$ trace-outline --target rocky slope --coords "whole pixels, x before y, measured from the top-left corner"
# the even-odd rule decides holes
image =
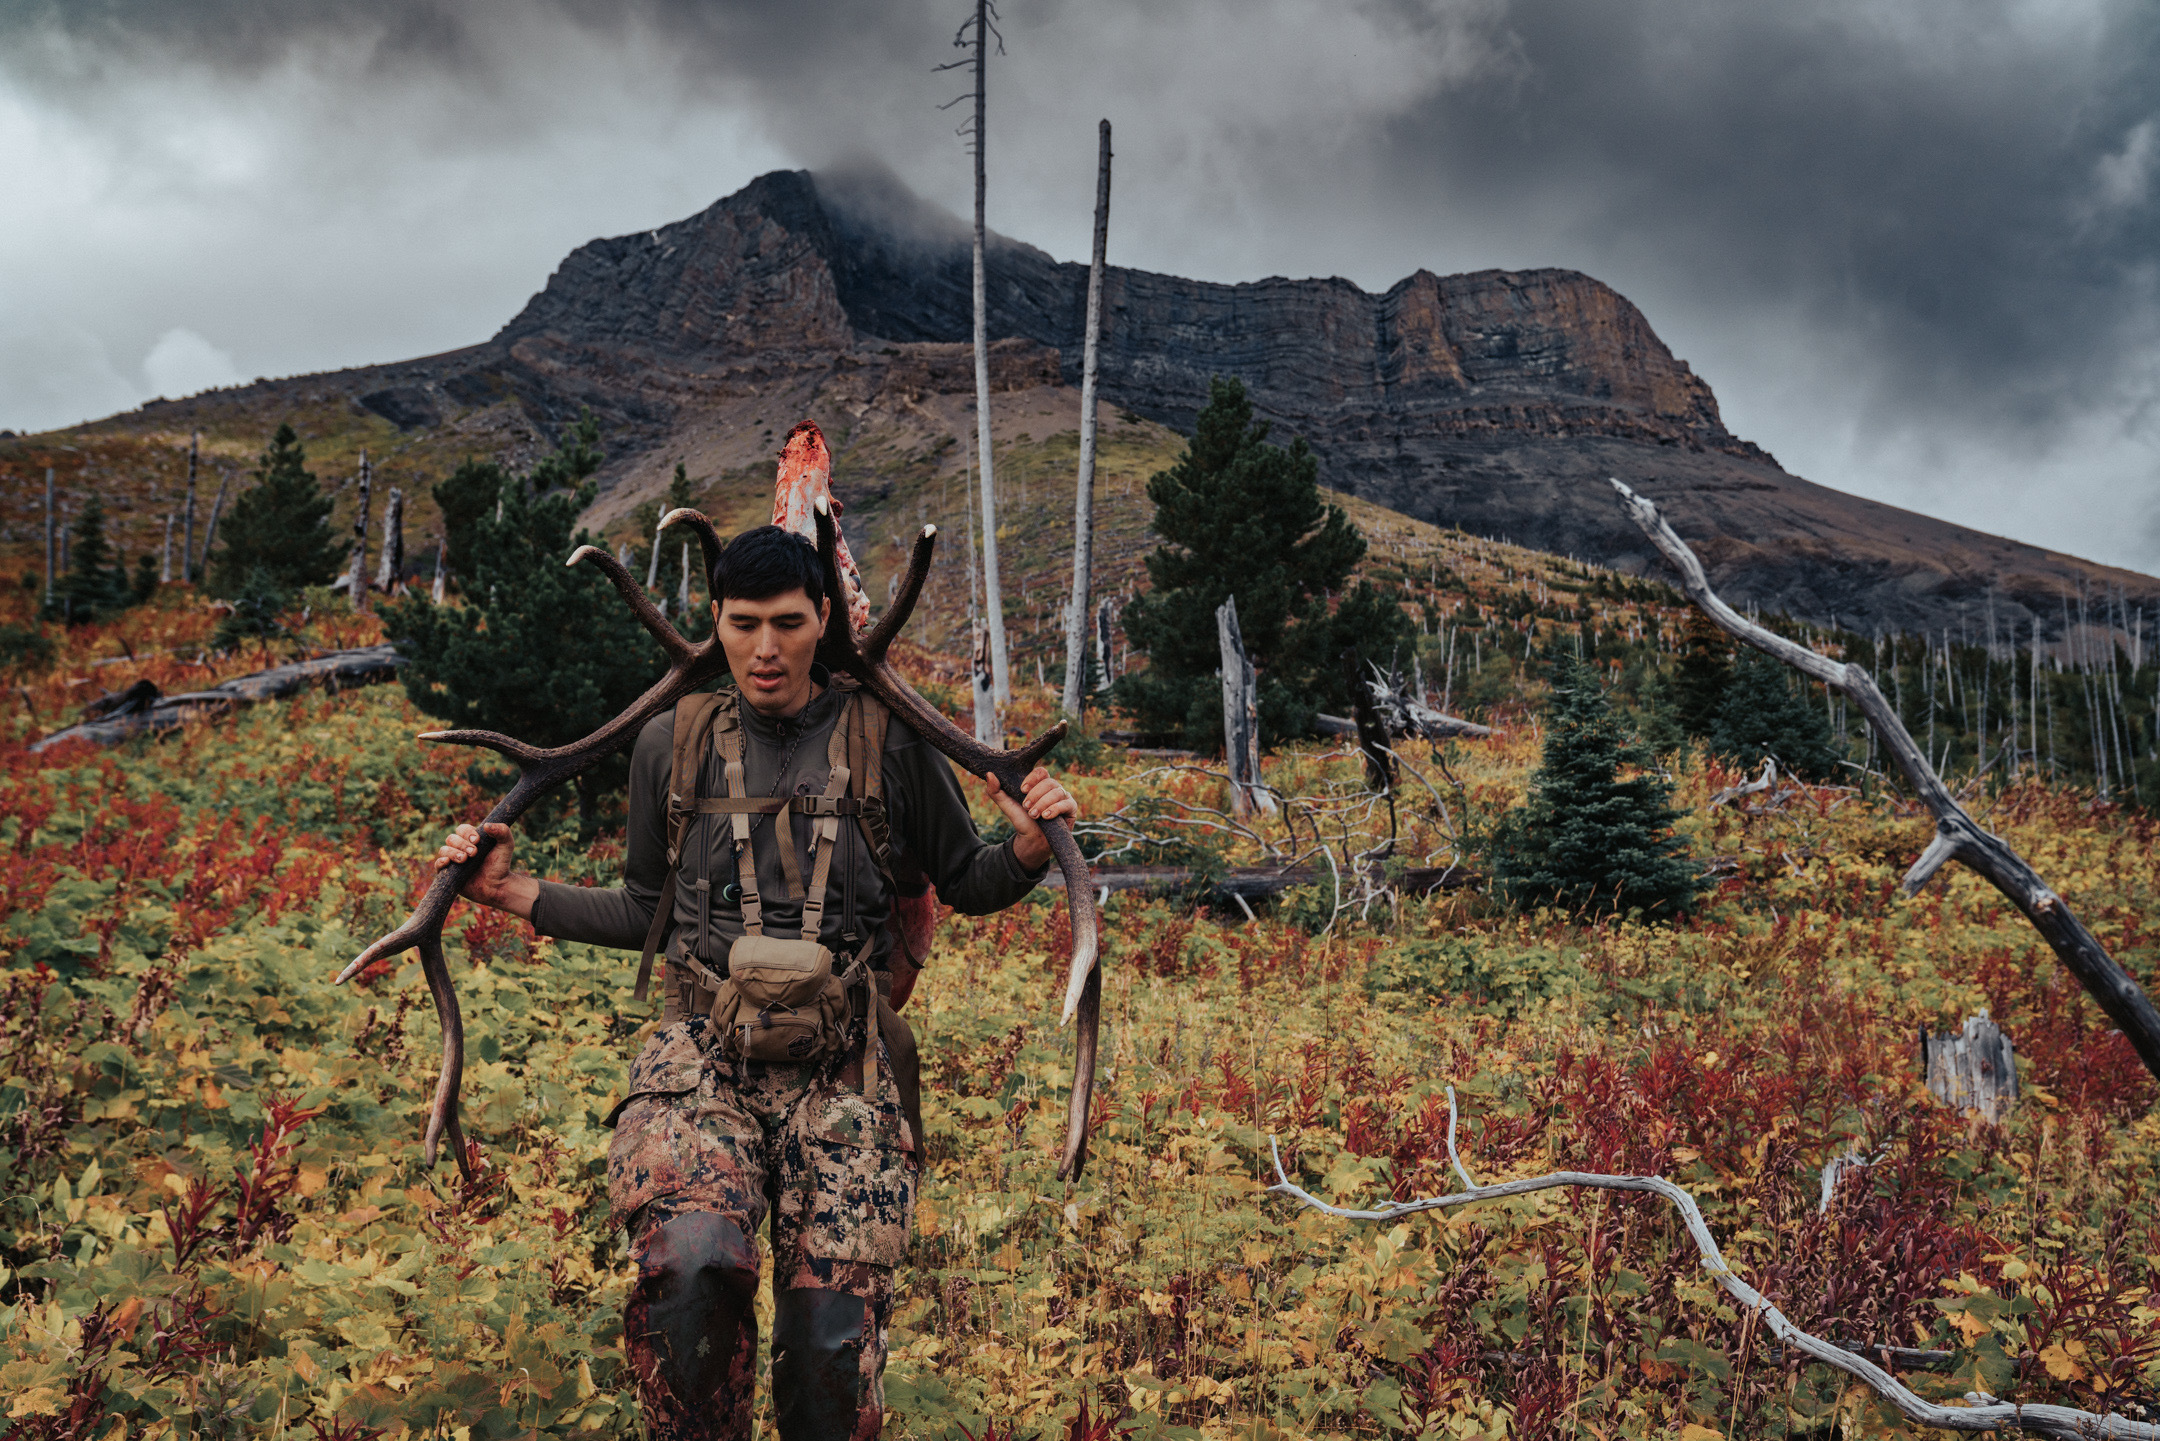
[[[1815,620],[1909,629],[2039,623],[2051,631],[2078,588],[2160,602],[2160,583],[1832,491],[1787,474],[1769,454],[1725,429],[1709,386],[1666,348],[1634,305],[1594,278],[1562,270],[1411,276],[1379,295],[1337,278],[1218,284],[1113,267],[1108,278],[1101,381],[1104,398],[1127,414],[1182,428],[1205,399],[1211,375],[1240,376],[1281,437],[1302,436],[1318,454],[1325,483],[1407,515],[1644,573],[1658,565],[1603,483],[1615,475],[1654,498],[1703,552],[1728,596]],[[839,444],[839,483],[864,482],[856,524],[871,524],[896,467],[960,472],[971,398],[968,238],[960,222],[879,176],[774,172],[680,223],[580,246],[497,336],[466,351],[154,406],[104,426],[171,433],[223,405],[261,405],[289,392],[342,409],[419,468],[486,435],[500,447],[529,448],[586,405],[604,417],[614,457],[594,520],[617,524],[682,458],[696,477],[738,477],[748,506],[778,438],[803,414],[818,419]],[[988,256],[996,384],[1042,436],[1074,425],[1086,268],[997,237]]]

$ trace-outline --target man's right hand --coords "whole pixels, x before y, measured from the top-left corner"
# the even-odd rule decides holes
[[[529,920],[538,894],[538,879],[513,869],[513,846],[510,828],[502,823],[487,823],[483,828],[464,823],[453,829],[437,852],[434,863],[437,871],[469,861],[478,852],[483,832],[494,841],[478,868],[461,889],[461,895],[477,904],[503,910]]]

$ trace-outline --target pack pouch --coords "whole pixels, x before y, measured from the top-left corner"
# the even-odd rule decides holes
[[[831,950],[814,941],[745,934],[730,947],[727,976],[718,989],[710,1014],[724,1055],[732,1061],[803,1062],[815,1060],[845,1044],[851,1012],[850,977],[836,973]]]

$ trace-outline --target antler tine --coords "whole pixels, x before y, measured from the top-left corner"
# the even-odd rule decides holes
[[[873,666],[883,661],[891,644],[911,616],[926,580],[933,557],[937,533],[936,525],[924,525],[912,548],[908,567],[895,598],[867,635],[861,647],[865,660]]]
[[[415,738],[429,742],[480,747],[493,750],[511,760],[523,770],[545,761],[546,752],[503,734],[484,730],[460,729],[454,730],[422,732]]]
[[[1078,1020],[1074,1081],[1069,1105],[1068,1140],[1060,1177],[1076,1179],[1084,1163],[1099,1021],[1098,921],[1088,865],[1064,822],[1047,818],[1038,823],[1064,878],[1073,942],[1061,1024]],[[1006,793],[1017,796],[1030,769],[1066,732],[1062,722],[1018,751],[993,748],[960,731],[945,715],[920,697],[880,653],[873,661],[857,645],[840,607],[834,606],[819,653],[852,674],[932,746],[976,775],[993,776]],[[837,522],[821,496],[813,506],[819,549],[831,590],[838,595]],[[925,527],[911,560],[911,576],[926,571],[935,536],[934,528]]]
[[[654,604],[640,583],[611,555],[601,548],[590,545],[580,545],[564,563],[572,568],[590,557],[629,605],[635,616],[675,662],[687,659],[693,650],[693,644],[677,632]]]
[[[1013,758],[1013,763],[1025,773],[1031,770],[1058,745],[1069,732],[1069,723],[1061,720],[1017,751],[1008,752]]]
[[[677,523],[689,524],[695,534],[704,555],[708,576],[717,563],[725,544],[708,517],[693,508],[681,507],[668,512],[659,520],[656,530],[664,530]]]
[[[439,925],[419,943],[422,968],[437,1009],[442,1032],[442,1062],[423,1140],[423,1159],[431,1168],[436,1161],[439,1140],[447,1132],[450,1136],[460,1173],[468,1183],[474,1179],[469,1150],[464,1141],[458,1106],[464,1049],[461,1011],[442,951]]]

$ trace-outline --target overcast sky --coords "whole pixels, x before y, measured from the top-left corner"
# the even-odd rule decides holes
[[[1411,271],[1572,266],[1616,286],[1714,387],[1728,424],[1807,478],[2064,550],[2160,573],[2160,6],[2087,0],[1007,0],[991,83],[990,224],[1064,258],[1085,258],[1098,116],[1117,127],[1112,261],[1214,280],[1338,274],[1378,290]],[[483,340],[517,309],[573,245],[690,215],[766,169],[877,159],[928,196],[964,210],[970,169],[943,102],[966,82],[937,72],[968,9],[950,0],[663,4],[648,0],[0,0],[0,427],[47,428],[226,381],[407,357]]]

